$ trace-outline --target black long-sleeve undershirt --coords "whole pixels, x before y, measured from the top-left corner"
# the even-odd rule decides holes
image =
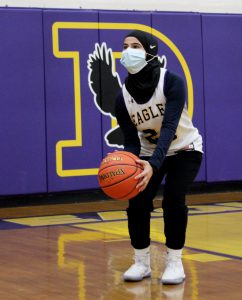
[[[182,78],[175,74],[167,71],[165,75],[164,82],[164,94],[166,98],[166,103],[163,121],[161,127],[160,136],[158,140],[157,145],[152,156],[150,157],[149,162],[152,166],[155,172],[161,167],[170,145],[175,136],[176,131],[185,103],[185,91],[184,82]],[[116,100],[115,112],[118,123],[124,135],[124,150],[129,151],[133,153],[138,156],[140,154],[140,150],[141,146],[137,130],[135,126],[132,122],[128,113],[124,100],[123,96],[121,91]]]

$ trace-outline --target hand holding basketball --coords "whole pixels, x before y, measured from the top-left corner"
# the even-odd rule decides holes
[[[139,182],[139,178],[135,178],[143,171],[142,165],[136,162],[140,159],[135,155],[126,151],[116,151],[112,153],[109,153],[102,161],[99,169],[98,176],[99,183],[104,193],[114,199],[121,200],[128,200],[136,196],[140,191],[136,186]]]
[[[140,164],[143,169],[143,171],[135,178],[140,181],[139,182],[137,185],[137,190],[138,188],[140,192],[144,190],[147,186],[153,174],[153,169],[149,162],[144,160],[137,160],[137,163]]]

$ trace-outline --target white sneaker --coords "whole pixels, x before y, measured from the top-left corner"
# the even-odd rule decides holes
[[[175,250],[167,248],[166,261],[166,267],[164,273],[162,274],[161,281],[164,284],[178,284],[182,283],[185,279],[185,275],[183,266],[181,258],[182,253],[182,249],[180,250]]]
[[[134,260],[135,258],[135,262],[123,275],[123,279],[126,281],[140,281],[145,278],[151,276],[150,259],[149,247],[141,250],[135,249],[134,248],[135,253]]]

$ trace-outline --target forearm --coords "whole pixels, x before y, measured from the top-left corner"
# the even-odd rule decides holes
[[[158,140],[156,148],[152,156],[149,161],[152,166],[154,171],[158,170],[161,166],[165,158],[169,148],[173,140],[176,139],[176,132],[185,103],[185,92],[183,80],[178,76],[173,74],[169,74],[169,76],[165,85],[164,92],[167,100],[165,110],[163,122],[161,126],[160,136]]]

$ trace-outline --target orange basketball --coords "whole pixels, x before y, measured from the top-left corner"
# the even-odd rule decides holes
[[[138,182],[135,177],[142,172],[141,166],[136,163],[136,160],[139,159],[137,156],[129,152],[123,151],[115,151],[104,158],[101,163],[98,173],[98,178],[100,186],[105,194],[114,199],[121,200],[128,200],[136,196],[140,192],[136,187]]]

